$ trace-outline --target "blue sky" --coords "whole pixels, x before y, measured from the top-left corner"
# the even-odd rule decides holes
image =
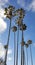
[[[32,55],[33,55],[33,63],[34,63],[34,65],[35,65],[35,0],[28,0],[26,1],[26,0],[4,0],[2,1],[2,0],[0,0],[0,44],[2,44],[5,45],[7,42],[8,29],[9,29],[9,19],[6,19],[6,17],[4,16],[4,8],[8,6],[11,4],[12,5],[15,6],[15,8],[21,8],[21,7],[24,8],[26,10],[26,14],[23,22],[27,25],[27,30],[24,32],[24,39],[27,42],[27,40],[31,39],[32,40]],[[13,38],[14,38],[13,33],[11,30],[10,41],[9,42],[10,44],[9,44],[9,52],[8,52],[8,58],[9,60],[7,60],[7,63],[9,65],[13,64],[13,51],[15,50],[13,48],[15,47],[13,46],[14,44]],[[20,36],[20,41],[19,41],[19,48],[20,48],[20,41],[21,41],[21,36]],[[29,52],[28,55],[30,56],[30,49],[28,48]],[[12,20],[12,26],[13,26],[13,21],[15,21],[15,20]],[[30,58],[29,58],[29,63],[30,63],[30,65],[32,64],[30,63]],[[20,32],[20,35],[21,35],[21,32]],[[20,55],[20,52],[19,52],[19,55]],[[19,50],[20,51],[20,49]],[[25,51],[26,52],[26,50]],[[10,61],[8,62],[8,61]],[[19,62],[20,62],[20,61]],[[20,63],[19,64],[20,64]]]

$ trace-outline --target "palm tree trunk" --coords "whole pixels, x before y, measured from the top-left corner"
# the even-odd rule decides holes
[[[27,61],[27,65],[28,65],[28,52],[26,47],[26,51]]]
[[[26,65],[26,61],[25,52],[25,48],[24,50],[24,65]]]
[[[22,45],[22,65],[24,65],[24,47]],[[23,34],[23,29],[22,32],[22,43],[24,41]]]
[[[22,44],[21,46],[21,65],[22,65]]]
[[[30,46],[30,51],[31,61],[31,65],[33,65],[33,60],[32,55],[31,44]]]
[[[6,65],[7,57],[8,49],[9,43],[10,35],[11,23],[11,18],[10,21],[9,31],[8,35],[7,46],[5,57],[5,65]]]
[[[15,65],[15,55],[16,51],[15,53],[16,47],[16,43],[15,32],[14,33],[14,65]]]
[[[22,43],[21,44],[21,65],[23,65],[23,58],[22,60],[23,56],[23,50]],[[22,32],[22,40],[23,42],[23,30]]]
[[[24,65],[25,60],[24,57],[24,46],[23,48],[23,52],[22,57],[23,55],[22,60],[22,65]]]
[[[24,65],[24,61],[25,63],[24,58],[24,47],[22,45],[21,51],[22,49],[21,54],[22,54],[21,57],[21,65]],[[22,43],[24,41],[23,34],[23,29],[22,32]]]
[[[18,48],[19,36],[19,24],[18,26],[17,37],[17,45],[16,56],[16,65],[18,65]]]

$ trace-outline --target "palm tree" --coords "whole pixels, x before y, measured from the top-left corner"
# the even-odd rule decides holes
[[[30,46],[30,51],[31,61],[31,65],[33,65],[33,63],[32,52],[31,48],[32,40],[28,40],[27,42]]]
[[[20,17],[16,20],[17,28],[17,45],[16,56],[16,65],[18,65],[18,49],[19,37],[19,29],[21,24],[21,20]]]
[[[9,17],[10,23],[9,30],[7,42],[7,46],[5,58],[5,65],[6,65],[7,57],[8,48],[9,44],[10,35],[11,23],[11,19],[14,15],[13,16],[13,12],[15,8],[12,6],[7,7],[9,8],[5,8],[5,11],[4,16],[5,14],[8,19]]]
[[[21,8],[19,9],[18,9],[15,11],[16,15],[20,16],[19,17],[16,21],[17,25],[18,23],[18,27],[17,38],[17,51],[15,52],[17,52],[16,56],[17,54],[16,59],[16,65],[18,65],[18,48],[19,36],[19,29],[22,23],[22,21],[25,15],[25,10]]]
[[[15,25],[14,27],[13,25],[12,30],[14,33],[14,65],[15,65],[15,60],[17,59],[15,59],[16,47],[16,37],[15,32],[17,31],[17,27]]]
[[[21,32],[22,30],[22,37],[21,48],[21,65],[24,65],[25,63],[25,58],[24,47],[25,43],[24,41],[24,37],[23,33],[25,29],[26,31],[26,26],[27,25],[23,24],[23,21],[20,27]]]

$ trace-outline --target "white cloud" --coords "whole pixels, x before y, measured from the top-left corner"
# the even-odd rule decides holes
[[[3,14],[5,13],[4,9],[0,8],[0,17],[2,18],[4,18],[7,17]]]
[[[8,1],[9,0],[0,0],[0,7],[4,6]]]
[[[4,9],[3,9],[6,3],[8,3],[8,0],[0,0],[0,33],[4,32],[6,30],[7,26],[6,22],[4,20],[5,16],[4,13]],[[2,7],[3,7],[3,8],[2,9]]]
[[[3,57],[4,59],[5,55],[5,51],[6,52],[1,42],[0,45],[0,58]]]
[[[6,16],[4,14],[4,9],[0,8],[0,33],[1,33],[6,30],[7,26],[6,21],[5,23],[4,19]]]
[[[22,7],[29,11],[32,10],[30,11],[35,11],[35,0],[32,0],[30,3],[25,1],[26,0],[17,0],[17,3]],[[28,3],[29,3],[29,4],[28,5]],[[27,5],[26,6],[26,4],[27,4]]]
[[[35,0],[31,0],[33,1],[29,4],[28,9],[29,10],[35,11]]]
[[[6,30],[7,26],[6,22],[4,22],[4,21],[0,16],[0,33],[1,33]]]
[[[7,26],[6,21],[5,23],[4,19],[6,16],[4,14],[4,9],[2,9],[2,6],[6,6],[4,5],[9,1],[7,0],[0,0],[0,33],[4,32],[6,30]]]

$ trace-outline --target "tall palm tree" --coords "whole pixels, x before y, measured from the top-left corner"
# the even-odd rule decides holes
[[[10,34],[11,24],[11,19],[10,22],[9,31],[8,35],[7,46],[5,58],[5,65],[7,60],[7,55],[9,43]]]
[[[15,62],[16,58],[15,60],[16,48],[16,33],[15,32],[17,31],[17,27],[15,25],[14,27],[13,25],[12,30],[14,33],[14,65],[15,65]]]
[[[7,7],[9,8],[5,8],[5,13],[3,14],[5,14],[8,19],[9,17],[10,23],[9,30],[7,42],[7,46],[5,58],[5,65],[6,65],[7,57],[8,48],[9,44],[10,35],[11,23],[11,19],[13,16],[12,12],[13,12],[15,8],[12,6]]]
[[[17,45],[16,56],[16,65],[18,65],[18,49],[19,37],[19,30],[21,23],[22,25],[21,18],[19,17],[16,22],[17,24]]]
[[[21,32],[22,30],[22,37],[21,48],[21,65],[24,65],[25,63],[25,58],[24,47],[25,44],[24,39],[24,31],[26,30],[26,26],[27,25],[23,24],[23,21],[20,27]]]
[[[30,51],[31,61],[31,65],[33,65],[33,63],[32,52],[31,48],[32,40],[28,40],[27,42],[30,46]]]
[[[25,14],[25,10],[21,8],[19,9],[18,9],[15,11],[17,15],[18,13],[19,17],[17,21],[18,27],[17,39],[17,52],[16,61],[16,65],[18,65],[18,48],[19,36],[18,38],[19,34],[19,27],[21,26],[23,18],[24,18]],[[22,47],[21,46],[21,48],[22,48]]]
[[[17,26],[17,44],[16,55],[16,65],[18,65],[18,49],[19,37],[19,29],[21,24],[21,20],[20,17],[16,20]]]

